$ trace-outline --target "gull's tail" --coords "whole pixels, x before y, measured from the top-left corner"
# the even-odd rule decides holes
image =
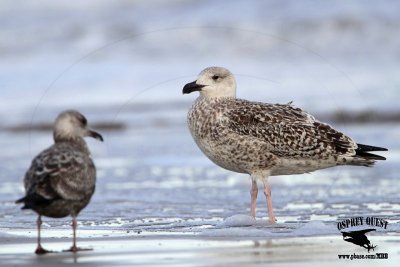
[[[379,147],[367,145],[359,144],[357,144],[356,154],[355,156],[370,160],[386,160],[386,158],[385,157],[370,153],[367,152],[374,151],[388,151],[388,149],[386,148]]]
[[[357,144],[358,147],[355,149],[356,154],[352,156],[348,156],[343,159],[343,165],[361,166],[370,167],[374,165],[377,160],[386,160],[386,158],[382,156],[371,153],[368,152],[373,151],[387,151],[388,149],[380,147],[371,146],[369,145]]]

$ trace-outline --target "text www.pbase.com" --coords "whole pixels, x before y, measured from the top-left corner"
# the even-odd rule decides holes
[[[354,254],[346,254],[338,255],[338,258],[341,259],[353,260],[357,259],[388,259],[388,254],[386,253],[367,254],[358,254],[352,253]]]

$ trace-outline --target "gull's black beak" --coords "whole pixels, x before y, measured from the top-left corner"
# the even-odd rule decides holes
[[[102,135],[95,131],[91,130],[88,131],[88,136],[92,137],[102,142],[105,140],[103,138]]]
[[[183,94],[187,94],[191,93],[195,91],[201,91],[201,89],[206,85],[197,84],[195,80],[194,82],[189,83],[184,86],[182,92]]]

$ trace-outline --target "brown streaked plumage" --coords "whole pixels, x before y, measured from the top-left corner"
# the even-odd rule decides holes
[[[88,204],[95,190],[96,172],[95,166],[91,158],[89,150],[83,138],[86,136],[90,136],[99,140],[104,141],[101,135],[87,127],[87,119],[77,111],[69,110],[61,113],[57,118],[54,127],[53,135],[55,142],[52,146],[42,152],[34,158],[30,167],[26,173],[24,180],[24,185],[26,192],[26,196],[16,201],[16,203],[24,203],[23,209],[33,209],[38,215],[37,225],[38,229],[38,245],[35,253],[40,254],[50,252],[42,248],[40,241],[41,216],[60,218],[68,216],[72,216],[73,236],[73,244],[70,251],[75,252],[79,250],[76,244],[76,218],[81,210]]]
[[[384,151],[388,149],[357,144],[352,139],[328,125],[318,121],[311,115],[300,109],[288,104],[269,104],[244,100],[236,98],[236,83],[234,77],[230,71],[224,68],[216,67],[210,67],[202,71],[197,80],[186,85],[183,89],[183,93],[190,93],[198,90],[200,94],[188,113],[188,125],[195,142],[207,157],[219,166],[232,171],[250,174],[252,178],[251,201],[251,215],[255,218],[256,200],[258,191],[257,180],[262,180],[264,184],[264,190],[267,200],[269,219],[270,223],[275,223],[275,218],[272,207],[271,189],[267,177],[274,175],[283,175],[300,174],[340,165],[372,166],[376,160],[385,160],[385,158],[367,152],[371,151]]]

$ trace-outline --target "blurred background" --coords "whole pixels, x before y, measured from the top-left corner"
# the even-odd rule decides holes
[[[173,0],[131,1],[35,1],[3,0],[0,4],[0,211],[0,227],[34,228],[34,216],[29,212],[21,212],[13,201],[23,194],[22,178],[33,157],[52,143],[51,125],[60,110],[74,108],[85,114],[90,124],[104,134],[105,144],[88,140],[98,171],[98,187],[92,202],[81,215],[81,227],[148,229],[152,231],[176,231],[211,228],[228,216],[248,213],[250,181],[246,176],[225,171],[211,163],[195,145],[186,126],[186,113],[195,98],[194,94],[182,96],[182,86],[194,80],[202,69],[209,66],[223,66],[231,70],[237,78],[238,97],[272,103],[286,103],[290,101],[344,132],[359,142],[390,148],[385,162],[379,162],[375,168],[336,168],[298,176],[272,178],[277,219],[290,225],[316,219],[332,222],[338,218],[358,214],[383,216],[397,223],[400,219],[398,169],[400,158],[398,141],[400,137],[400,68],[399,1],[298,1],[292,0],[264,1],[260,0],[216,1]],[[260,196],[258,217],[266,218],[264,199]],[[69,227],[69,221],[49,220],[53,226]]]

